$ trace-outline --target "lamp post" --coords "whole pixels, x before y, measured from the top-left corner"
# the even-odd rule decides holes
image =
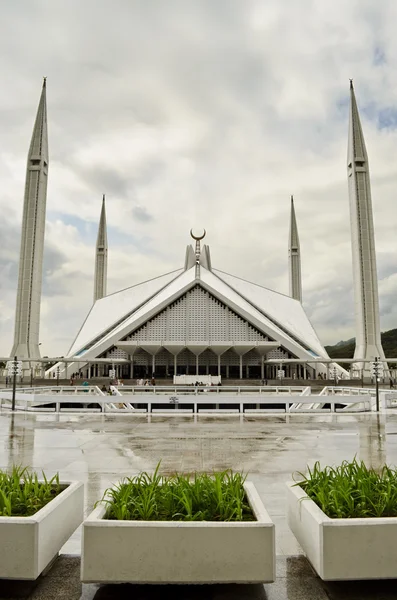
[[[57,376],[57,386],[59,386],[59,382],[60,368],[58,364],[56,372]]]
[[[338,381],[337,376],[337,369],[335,366],[332,371],[334,381],[334,385],[337,386]]]
[[[383,371],[383,365],[380,361],[380,357],[375,357],[374,361],[372,363],[371,373],[375,378],[376,401],[376,409],[378,413],[379,411],[379,384],[380,376]]]
[[[18,360],[16,355],[13,360],[8,362],[7,367],[8,376],[12,376],[12,411],[15,410],[16,390],[17,375],[20,375],[22,372],[22,362]]]
[[[17,356],[14,357],[13,366],[13,378],[12,397],[12,411],[15,411],[15,404],[16,388],[17,368]]]

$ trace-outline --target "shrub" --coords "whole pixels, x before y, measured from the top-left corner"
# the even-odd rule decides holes
[[[251,521],[255,519],[247,499],[243,485],[246,477],[241,474],[228,471],[211,475],[203,474],[195,474],[191,477],[187,475],[177,474],[167,477],[159,476],[159,464],[153,475],[144,472],[135,477],[123,479],[116,487],[107,489],[101,501],[107,506],[105,518],[114,520],[185,521]]]
[[[34,514],[43,507],[62,491],[59,481],[59,474],[54,475],[51,479],[47,479],[44,473],[42,473],[43,482],[39,481],[37,473],[29,473],[26,467],[14,466],[10,473],[0,470],[0,516],[30,516]]]
[[[322,510],[329,518],[358,518],[381,517],[397,517],[397,471],[385,465],[379,473],[355,459],[351,462],[343,461],[341,465],[334,468],[328,466],[321,470],[319,462],[316,462],[312,470],[308,467],[308,476],[298,473],[302,480],[297,483]]]

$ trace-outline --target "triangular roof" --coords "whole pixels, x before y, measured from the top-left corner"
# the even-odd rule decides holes
[[[237,277],[218,270],[214,269],[214,273],[244,298],[264,315],[270,319],[273,324],[292,335],[298,341],[307,346],[316,354],[323,357],[329,357],[317,336],[317,335],[300,302],[290,297]]]
[[[87,316],[68,353],[68,356],[74,356],[82,353],[87,345],[93,342],[96,338],[106,336],[107,332],[112,331],[120,321],[125,320],[141,306],[154,296],[168,284],[178,277],[183,270],[179,269],[130,287],[109,295],[96,301]]]
[[[291,298],[219,271],[212,272],[201,266],[199,277],[196,277],[196,268],[192,267],[186,271],[178,271],[112,295],[97,301],[88,316],[68,355],[77,355],[91,360],[97,357],[149,320],[196,285],[201,286],[268,337],[278,341],[285,348],[298,357],[305,359],[315,356],[328,357],[313,329],[299,302]]]

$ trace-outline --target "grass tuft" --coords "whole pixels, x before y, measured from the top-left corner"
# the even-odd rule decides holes
[[[380,472],[367,468],[363,461],[359,462],[355,459],[351,462],[345,461],[338,467],[326,467],[322,470],[317,460],[312,469],[308,468],[308,476],[298,473],[302,481],[296,482],[329,518],[358,518],[381,517],[397,517],[397,470],[384,465]]]
[[[211,475],[197,473],[192,476],[180,474],[164,477],[159,474],[159,463],[153,475],[143,472],[132,478],[125,478],[116,486],[106,490],[101,501],[107,507],[105,519],[116,520],[175,521],[254,521],[255,518],[247,500],[243,485],[246,477],[241,474],[228,471]]]
[[[58,473],[48,480],[43,472],[42,475],[44,481],[40,483],[37,473],[29,473],[26,467],[18,466],[14,466],[10,472],[0,470],[0,516],[31,516],[41,509],[57,495],[62,491]]]

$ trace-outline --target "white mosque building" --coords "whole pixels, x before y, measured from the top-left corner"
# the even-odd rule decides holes
[[[183,267],[106,296],[107,262],[108,247],[104,196],[102,206],[96,249],[94,292],[94,303],[64,360],[50,369],[47,374],[50,378],[56,371],[62,379],[81,372],[86,377],[104,377],[117,368],[117,377],[128,379],[153,376],[160,378],[177,375],[214,376],[230,379],[276,379],[280,372],[287,378],[329,377],[330,369],[346,374],[342,368],[331,362],[302,307],[301,265],[299,240],[293,198],[291,198],[291,215],[288,256],[289,264],[290,296],[284,295],[217,269],[212,264],[209,246],[200,244],[205,235],[192,235],[196,244],[187,246]],[[11,355],[32,363],[39,358],[39,329],[47,179],[49,162],[47,133],[46,86],[44,82],[28,157],[22,230],[21,250],[14,343]],[[365,360],[372,360],[376,356],[384,359],[380,338],[377,279],[368,161],[352,83],[349,137],[348,170],[351,217],[357,344],[355,359],[365,369]]]
[[[299,363],[287,365],[286,377],[304,377],[309,375],[304,364],[311,360],[328,357],[305,313],[300,301],[215,269],[212,265],[208,245],[201,247],[199,238],[195,236],[195,248],[189,245],[186,251],[184,267],[96,300],[71,347],[66,358],[76,357],[76,362],[68,363],[68,376],[84,367],[85,376],[106,376],[112,361],[125,360],[119,364],[118,376],[130,379],[142,376],[168,377],[183,374],[199,376],[212,375],[236,379],[249,378],[276,379],[278,365],[265,362],[271,359],[296,359]],[[325,374],[326,366],[322,364],[321,368]]]

